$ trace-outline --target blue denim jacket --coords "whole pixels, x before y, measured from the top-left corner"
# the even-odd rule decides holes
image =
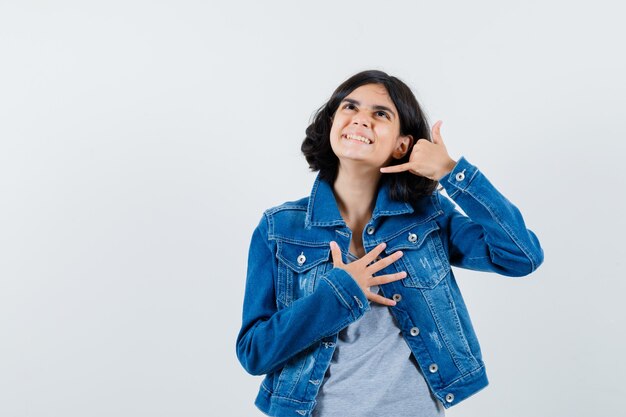
[[[386,255],[402,249],[405,256],[377,274],[407,271],[407,278],[380,286],[384,296],[398,301],[390,309],[432,392],[446,408],[456,405],[488,384],[480,348],[451,266],[498,273],[509,276],[524,276],[535,270],[543,262],[543,252],[535,234],[527,229],[519,210],[500,193],[477,168],[462,157],[451,172],[440,180],[440,184],[468,216],[461,214],[447,198],[438,192],[421,198],[417,205],[390,200],[388,184],[383,178],[371,219],[364,229],[362,239],[365,250],[369,251],[382,242],[387,242]],[[254,375],[265,375],[255,403],[260,410],[272,416],[307,416],[313,411],[318,390],[331,360],[339,331],[360,318],[371,308],[365,294],[346,271],[333,267],[329,244],[332,239],[340,245],[345,261],[352,235],[339,213],[331,185],[317,178],[309,197],[267,210],[253,234],[249,254],[242,326],[237,339],[237,355],[245,370]]]

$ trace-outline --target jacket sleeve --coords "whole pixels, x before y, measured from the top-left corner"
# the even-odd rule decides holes
[[[327,336],[333,335],[349,324],[357,320],[370,309],[367,298],[358,285],[346,271],[334,267],[328,274],[321,277],[316,290],[308,296],[296,300],[289,306],[279,310],[277,306],[275,288],[278,266],[273,242],[268,239],[268,222],[265,214],[252,236],[248,258],[248,266],[243,307],[242,326],[238,334],[236,347],[238,359],[246,371],[254,375],[267,374],[281,367],[293,356]]]
[[[543,261],[543,251],[535,234],[527,228],[519,210],[494,187],[478,168],[468,162],[465,158],[461,157],[451,172],[439,180],[445,191],[461,208],[468,216],[461,214],[449,200],[440,194],[439,199],[448,219],[450,260],[452,265],[469,269],[494,272],[508,276],[525,276],[536,270]]]

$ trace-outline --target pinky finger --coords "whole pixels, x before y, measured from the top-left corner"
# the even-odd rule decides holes
[[[410,170],[411,168],[411,163],[403,163],[405,164],[395,165],[391,165],[386,167],[382,167],[380,168],[380,172],[385,173],[396,173]]]
[[[380,295],[371,293],[372,294],[369,294],[367,298],[372,301],[380,304],[390,306],[394,306],[396,305],[396,301],[384,297]]]

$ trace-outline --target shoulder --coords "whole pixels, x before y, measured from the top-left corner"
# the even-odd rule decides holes
[[[413,203],[414,213],[410,217],[420,223],[428,224],[437,223],[439,228],[443,228],[454,218],[464,214],[458,210],[454,201],[439,188],[429,195],[422,196]]]
[[[289,236],[300,233],[304,228],[309,201],[309,197],[305,197],[300,199],[292,201],[288,201],[276,206],[266,209],[263,214],[263,220],[266,224],[267,230],[267,236],[271,241],[281,236]]]
[[[410,203],[415,213],[409,216],[416,217],[424,221],[432,220],[432,219],[447,215],[454,207],[454,203],[439,190],[441,189],[436,189],[431,194],[419,196]]]
[[[308,207],[309,197],[305,197],[300,199],[292,201],[288,201],[276,206],[269,208],[264,211],[264,215],[267,217],[279,216],[282,214],[287,214],[290,212],[306,212]]]
[[[455,204],[443,191],[442,193],[443,187],[433,192],[432,198],[433,204],[437,209],[443,213],[449,213],[455,209]]]

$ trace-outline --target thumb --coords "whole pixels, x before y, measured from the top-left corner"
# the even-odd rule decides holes
[[[440,129],[443,122],[442,120],[438,120],[433,126],[431,131],[431,135],[432,141],[435,144],[443,144],[443,139],[441,135]]]
[[[336,242],[332,241],[330,243],[331,254],[333,262],[333,266],[337,267],[343,265],[341,250],[340,249]]]

